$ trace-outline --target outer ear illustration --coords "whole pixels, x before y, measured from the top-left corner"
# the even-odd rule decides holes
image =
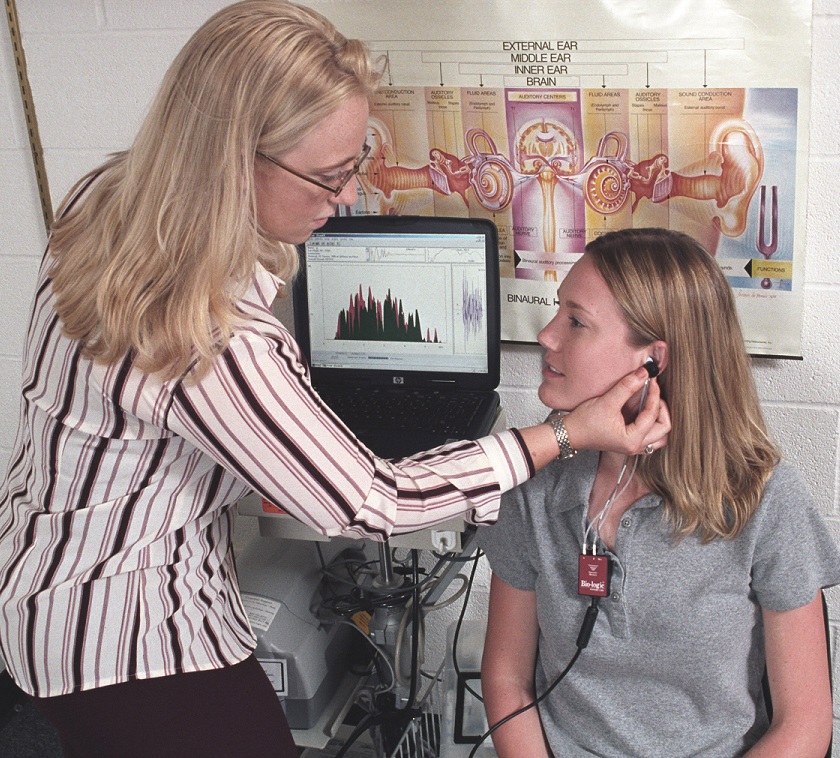
[[[763,174],[764,168],[764,153],[759,139],[752,127],[746,122],[740,119],[732,119],[720,123],[711,136],[709,145],[711,151],[717,150],[722,159],[719,183],[715,197],[716,202],[721,211],[713,220],[723,234],[729,237],[737,237],[743,233],[746,227],[748,207]]]

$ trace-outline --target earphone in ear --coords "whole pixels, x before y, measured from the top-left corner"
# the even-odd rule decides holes
[[[644,407],[648,392],[651,379],[655,377],[659,374],[659,365],[650,355],[644,361],[643,366],[647,372],[649,378],[645,382],[643,387],[639,404],[639,413]]]

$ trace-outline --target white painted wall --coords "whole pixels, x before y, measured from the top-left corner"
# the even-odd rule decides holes
[[[192,31],[213,12],[227,3],[222,0],[16,0],[54,206],[80,174],[102,161],[108,153],[128,145],[167,66]],[[837,319],[840,312],[840,222],[832,178],[840,169],[840,109],[834,96],[840,68],[840,0],[815,0],[813,19],[813,79],[803,353],[804,362],[755,360],[755,373],[766,415],[786,455],[803,469],[816,501],[840,540],[840,433],[840,332]],[[0,29],[0,261],[0,469],[4,469],[12,447],[17,422],[21,348],[31,296],[45,237],[9,37],[4,28]],[[540,368],[540,352],[535,346],[506,346],[503,351],[502,396],[511,426],[531,423],[544,413],[534,394]],[[482,576],[470,615],[480,617],[486,605],[486,574]],[[840,591],[832,595],[834,643],[840,634]],[[432,634],[432,650],[441,649],[441,636]],[[840,658],[835,656],[835,682],[840,681]],[[840,697],[835,704],[835,724],[840,723]],[[444,615],[437,623],[440,628],[450,620]]]

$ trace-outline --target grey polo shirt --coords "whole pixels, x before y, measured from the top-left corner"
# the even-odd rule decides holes
[[[677,542],[664,518],[661,498],[649,494],[632,505],[620,520],[612,561],[611,593],[600,602],[600,612],[589,644],[567,676],[539,708],[550,745],[557,756],[656,757],[741,755],[767,728],[760,683],[764,666],[761,607],[779,611],[801,607],[814,599],[819,588],[840,583],[840,554],[813,504],[803,480],[792,466],[781,462],[769,481],[759,509],[738,538],[704,543],[692,536]],[[495,574],[515,588],[536,592],[540,631],[536,680],[537,694],[545,690],[575,654],[577,636],[589,599],[577,595],[577,572],[587,505],[597,466],[598,453],[582,453],[570,461],[553,463],[528,482],[505,496],[498,524],[480,529],[477,536]]]

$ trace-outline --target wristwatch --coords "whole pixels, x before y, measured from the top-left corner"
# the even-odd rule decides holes
[[[552,427],[559,447],[559,451],[558,459],[563,460],[569,459],[577,455],[577,450],[571,446],[565,425],[563,415],[559,414],[553,414],[548,417],[548,421]]]

